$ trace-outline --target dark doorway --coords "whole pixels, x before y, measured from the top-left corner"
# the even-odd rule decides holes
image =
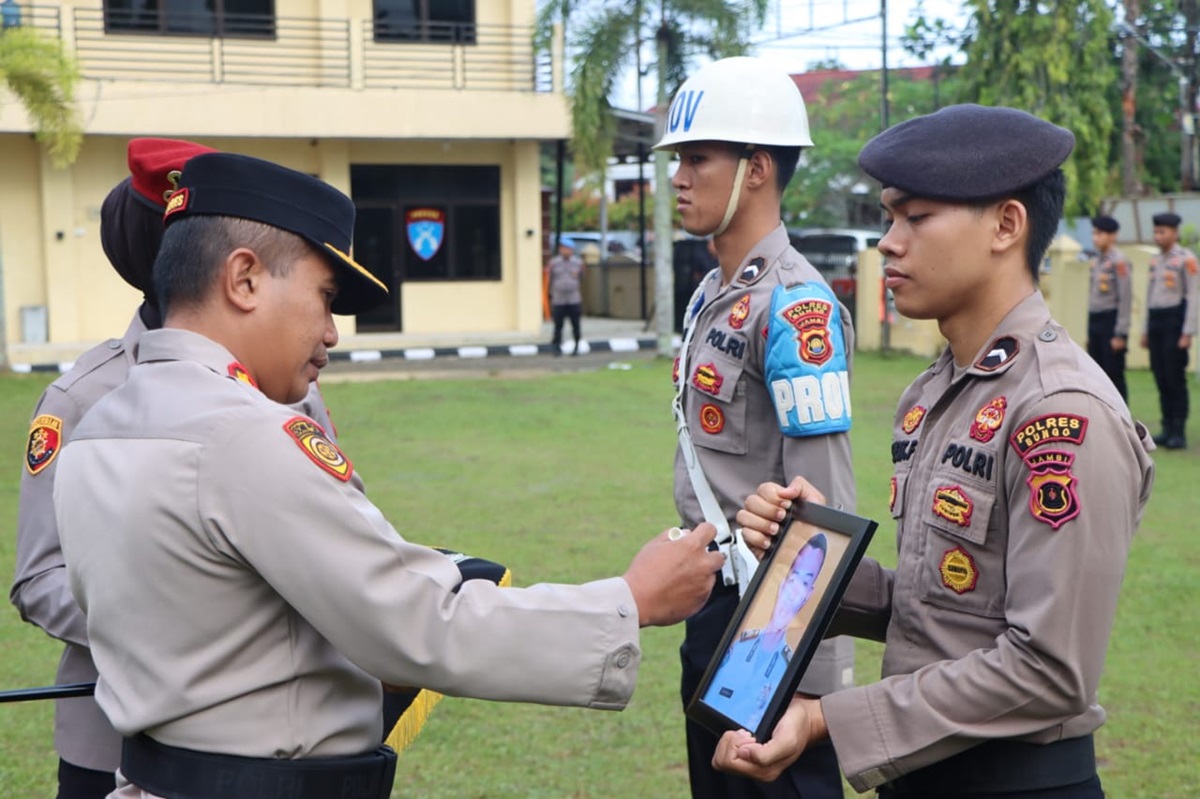
[[[401,295],[402,279],[398,248],[394,246],[394,235],[397,228],[397,206],[384,204],[358,204],[353,243],[355,260],[367,268],[387,286],[390,298],[387,303],[357,316],[357,330],[364,332],[397,331],[402,329]]]

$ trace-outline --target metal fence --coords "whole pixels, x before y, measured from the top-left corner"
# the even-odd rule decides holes
[[[553,91],[553,65],[550,53],[534,48],[532,27],[434,23],[399,25],[382,20],[323,19],[248,15],[81,8],[68,9],[65,21],[60,7],[21,4],[21,23],[73,41],[83,77],[104,80],[314,87],[478,90],[543,93]]]

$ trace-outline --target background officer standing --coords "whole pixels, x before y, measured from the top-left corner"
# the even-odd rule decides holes
[[[1200,283],[1196,255],[1178,244],[1181,218],[1172,212],[1153,215],[1154,239],[1161,252],[1151,260],[1146,322],[1141,344],[1149,349],[1150,363],[1159,394],[1163,433],[1154,437],[1155,443],[1165,445],[1169,450],[1186,448],[1186,422],[1189,411],[1189,396],[1186,375],[1190,346],[1197,329],[1198,289]]]
[[[581,281],[586,268],[585,263],[576,253],[576,243],[572,238],[563,236],[559,241],[558,255],[551,259],[546,267],[553,324],[553,345],[555,355],[562,355],[562,337],[564,320],[570,319],[574,342],[573,355],[580,355],[582,304]]]
[[[720,767],[769,779],[813,741],[831,738],[843,771],[856,791],[878,788],[882,799],[1102,799],[1092,734],[1106,718],[1097,695],[1127,556],[1153,481],[1152,443],[1143,425],[1134,422],[1111,381],[1052,317],[1037,287],[1037,268],[1060,222],[1067,183],[1060,167],[1075,145],[1072,133],[1018,110],[964,105],[906,121],[876,136],[860,152],[859,165],[882,184],[881,200],[890,228],[878,245],[898,311],[909,318],[936,319],[949,347],[901,396],[894,422],[895,467],[890,512],[897,521],[897,568],[863,558],[843,599],[833,628],[886,642],[881,680],[814,700],[797,696],[768,743],[758,744],[744,730],[725,734],[716,757]],[[782,519],[781,500],[821,501],[811,484],[799,478],[787,490],[765,485],[738,517],[759,541],[769,519]]]
[[[1092,237],[1096,253],[1090,261],[1089,284],[1087,350],[1113,382],[1124,399],[1128,400],[1125,368],[1132,295],[1130,262],[1115,246],[1116,235],[1119,230],[1119,223],[1111,216],[1099,215],[1092,220]]]
[[[424,687],[452,695],[618,709],[629,701],[639,664],[638,626],[676,623],[697,609],[710,590],[722,556],[705,550],[715,531],[704,525],[674,541],[659,534],[636,555],[624,576],[581,585],[502,589],[487,580],[463,581],[457,567],[441,553],[406,542],[365,497],[350,461],[318,425],[284,404],[302,399],[338,340],[332,314],[361,312],[386,298],[386,288],[348,256],[355,209],[350,199],[315,178],[258,159],[213,152],[189,160],[165,212],[168,228],[153,272],[165,326],[145,333],[126,382],[94,405],[59,458],[55,505],[71,589],[83,610],[99,676],[95,699],[124,738],[116,798],[206,799],[231,796],[230,786],[246,786],[241,797],[388,797],[396,760],[382,740],[381,684]],[[133,607],[140,623],[126,621]]]
[[[719,527],[718,540],[731,552],[732,520],[748,494],[764,481],[783,482],[796,473],[809,474],[836,506],[853,510],[855,495],[850,443],[849,367],[854,345],[850,317],[815,268],[793,249],[780,216],[781,196],[796,168],[801,148],[812,145],[803,97],[785,71],[754,58],[729,58],[706,65],[684,83],[670,108],[663,137],[656,147],[674,149],[680,163],[673,179],[683,229],[696,236],[711,236],[720,266],[702,280],[684,315],[684,341],[676,367],[675,411],[679,442],[675,460],[675,502],[684,525],[707,521]],[[699,724],[686,721],[690,781],[693,798],[792,797],[841,799],[843,791],[835,757],[828,745],[815,747],[770,786],[713,770],[712,757],[718,738]],[[752,556],[747,568],[726,572],[704,609],[688,620],[681,650],[683,703],[689,703],[731,620],[754,565]],[[800,690],[821,696],[845,685],[830,642],[819,648]]]

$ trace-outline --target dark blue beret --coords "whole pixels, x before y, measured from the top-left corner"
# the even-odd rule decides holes
[[[1119,231],[1119,223],[1113,217],[1104,215],[1098,215],[1092,219],[1092,225],[1094,229],[1109,233],[1113,233]]]
[[[897,188],[915,196],[950,201],[969,201],[996,198],[1016,192],[1053,173],[1071,153],[1075,140],[1072,132],[1016,109],[965,104],[946,107],[932,114],[907,120],[878,134],[863,147],[858,160],[861,169],[887,187]]]
[[[338,279],[339,290],[332,311],[341,314],[356,314],[377,306],[387,298],[388,290],[382,282],[350,256],[355,214],[353,201],[333,187],[311,176],[264,160],[232,153],[212,153],[195,156],[187,162],[178,181],[179,189],[168,199],[164,219],[166,225],[185,217],[197,215],[227,216],[255,221],[290,232],[304,239],[333,266]]]
[[[1152,218],[1153,226],[1163,226],[1167,227],[1178,228],[1182,220],[1180,216],[1174,213],[1167,212],[1165,213],[1155,214]]]

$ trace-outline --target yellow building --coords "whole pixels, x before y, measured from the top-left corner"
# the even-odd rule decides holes
[[[266,158],[319,177],[352,196],[358,209],[354,251],[393,291],[389,305],[354,318],[338,319],[341,333],[385,340],[388,335],[528,335],[541,329],[542,222],[538,143],[569,136],[569,109],[562,92],[561,41],[542,52],[533,43],[534,0],[68,0],[31,5],[21,1],[21,23],[60,38],[82,67],[76,99],[86,133],[80,158],[67,170],[51,166],[23,110],[10,96],[0,96],[0,327],[12,364],[68,360],[96,340],[121,334],[140,299],[109,267],[99,244],[99,210],[106,193],[127,174],[125,147],[132,136],[157,136],[187,139],[228,151]]]

